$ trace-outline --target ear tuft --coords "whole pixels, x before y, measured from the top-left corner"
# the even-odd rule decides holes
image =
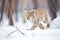
[[[34,7],[33,9],[35,9]]]

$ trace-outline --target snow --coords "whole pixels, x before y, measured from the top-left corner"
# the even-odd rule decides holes
[[[55,18],[52,22],[51,25],[51,27],[49,28],[54,29],[60,29],[60,17]]]
[[[51,27],[48,29],[42,30],[37,27],[36,29],[32,31],[33,30],[28,30],[31,28],[32,24],[30,22],[24,23],[23,24],[22,16],[20,12],[18,12],[19,16],[18,14],[19,18],[17,19],[20,21],[16,22],[15,26],[17,26],[19,30],[20,30],[24,33],[26,34],[24,35],[23,35],[18,31],[15,32],[8,36],[9,33],[16,30],[17,29],[13,26],[11,26],[8,24],[9,22],[6,16],[5,15],[3,19],[5,20],[2,20],[0,27],[0,40],[60,40],[60,17],[58,17],[52,21],[51,22]],[[15,20],[14,19],[14,21],[15,21]]]

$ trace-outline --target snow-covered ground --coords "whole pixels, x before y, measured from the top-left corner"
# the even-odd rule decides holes
[[[19,15],[18,22],[16,22],[15,26],[16,26],[24,33],[26,34],[24,35],[23,35],[18,31],[15,32],[8,36],[9,33],[16,30],[17,29],[13,26],[8,25],[8,20],[5,15],[4,18],[2,19],[4,19],[1,24],[0,27],[0,40],[60,40],[60,17],[58,17],[51,22],[51,27],[48,29],[42,30],[37,27],[36,29],[32,31],[31,30],[27,30],[31,27],[32,24],[30,22],[28,23],[23,23],[22,16],[20,13],[21,12],[17,12],[19,13],[18,17]]]

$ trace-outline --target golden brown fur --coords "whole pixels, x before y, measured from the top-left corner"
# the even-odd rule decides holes
[[[34,10],[33,11],[31,10],[26,10],[26,12],[25,19],[30,20],[34,21],[33,22],[33,24],[31,30],[34,30],[37,26],[41,29],[45,29],[47,26],[49,29],[50,25],[50,21],[48,20],[47,11],[46,11],[43,9],[38,9]],[[47,24],[46,26],[42,25],[44,24],[42,23]]]

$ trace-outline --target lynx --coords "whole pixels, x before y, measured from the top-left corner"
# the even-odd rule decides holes
[[[25,19],[28,20],[32,20],[33,24],[31,28],[31,30],[33,30],[37,27],[40,27],[38,28],[42,29],[50,28],[50,22],[48,18],[47,11],[44,9],[38,9],[34,10],[36,9],[32,10],[27,10],[25,9],[26,14],[25,15]],[[44,25],[45,24],[47,25]]]

